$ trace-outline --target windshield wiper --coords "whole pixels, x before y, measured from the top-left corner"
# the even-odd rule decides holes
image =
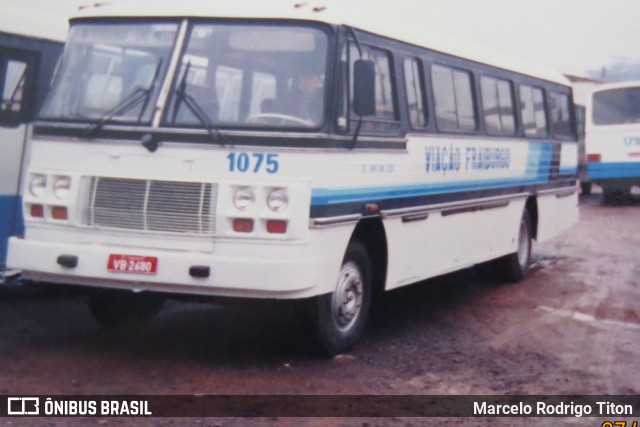
[[[175,98],[173,108],[172,122],[175,124],[179,108],[181,104],[187,105],[187,107],[204,127],[212,139],[212,143],[218,143],[221,136],[218,130],[213,123],[211,119],[195,98],[186,92],[186,88],[187,84],[186,79],[192,62],[188,61],[181,79],[175,90]]]
[[[141,122],[144,112],[148,105],[151,95],[153,92],[160,73],[163,58],[159,58],[152,80],[147,88],[138,87],[111,109],[106,112],[99,120],[92,124],[90,126],[85,133],[85,138],[92,138],[104,125],[115,117],[123,114],[130,110],[142,102],[143,104],[137,119],[137,123]]]

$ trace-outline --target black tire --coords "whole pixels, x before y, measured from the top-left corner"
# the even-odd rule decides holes
[[[613,187],[607,188],[603,188],[604,203],[608,205],[618,205],[626,203],[630,200],[631,196],[631,188]]]
[[[337,283],[335,289],[332,293],[316,297],[313,324],[321,353],[326,356],[333,356],[349,350],[361,337],[371,307],[372,291],[372,272],[368,252],[360,242],[351,242],[345,254]]]
[[[163,296],[156,294],[134,294],[133,292],[119,291],[103,291],[92,296],[89,300],[89,308],[94,317],[102,324],[108,326],[113,326],[127,322],[142,322],[150,320],[156,316],[161,310],[165,300]]]
[[[515,283],[523,279],[529,271],[531,262],[532,236],[533,229],[531,219],[528,210],[525,210],[521,219],[518,231],[518,248],[516,252],[508,255],[498,260],[498,265],[502,278],[507,281]]]
[[[592,191],[592,183],[590,182],[581,182],[580,184],[581,190],[581,194],[584,195],[590,195]]]

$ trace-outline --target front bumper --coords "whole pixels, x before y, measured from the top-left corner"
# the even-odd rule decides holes
[[[57,243],[29,240],[14,237],[10,239],[8,264],[21,270],[24,278],[38,281],[99,287],[184,294],[256,298],[276,298],[281,299],[304,298],[316,295],[319,291],[317,270],[319,264],[316,257],[300,255],[306,251],[287,250],[288,257],[279,256],[283,252],[276,250],[266,251],[267,257],[231,257],[208,253],[128,247],[111,245]],[[158,257],[157,273],[152,274],[138,274],[107,271],[108,256],[115,253]],[[189,273],[193,266],[209,267],[209,277],[194,277]],[[59,261],[61,256],[77,257],[76,267],[63,266]],[[295,257],[290,254],[298,252]]]

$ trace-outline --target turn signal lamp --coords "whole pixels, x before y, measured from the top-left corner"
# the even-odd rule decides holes
[[[60,220],[67,220],[68,218],[68,212],[67,207],[61,206],[53,206],[52,209],[51,214],[53,219]]]
[[[252,232],[254,227],[254,223],[253,219],[237,218],[233,220],[233,229],[235,232],[246,233],[250,233]]]
[[[268,221],[267,222],[267,229],[268,233],[275,234],[285,234],[287,230],[287,221],[281,220],[270,220]]]
[[[30,206],[30,216],[34,218],[43,218],[44,216],[44,209],[43,205],[39,204],[34,204]]]

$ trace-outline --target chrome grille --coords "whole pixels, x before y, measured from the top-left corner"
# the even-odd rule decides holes
[[[83,225],[100,228],[121,229],[206,235],[213,235],[215,231],[215,210],[217,195],[217,185],[209,183],[164,181],[97,177],[90,177],[85,181],[81,215]]]

